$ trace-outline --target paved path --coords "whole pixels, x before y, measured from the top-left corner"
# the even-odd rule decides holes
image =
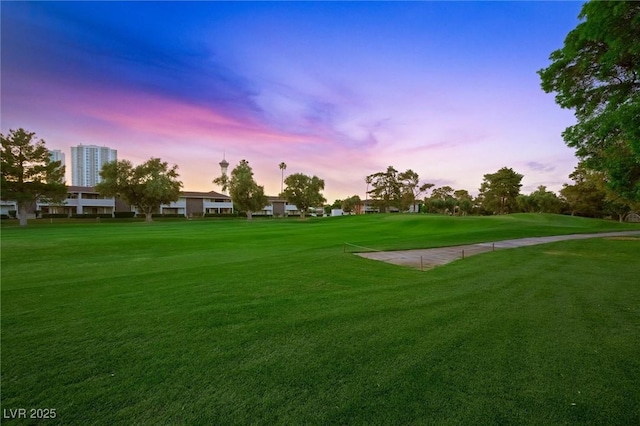
[[[587,234],[577,234],[517,239],[448,247],[426,249],[354,253],[360,256],[375,260],[422,269],[428,269],[451,262],[455,260],[474,255],[501,249],[514,248],[567,240],[610,237],[640,236],[640,231],[623,231],[621,232],[611,232]]]

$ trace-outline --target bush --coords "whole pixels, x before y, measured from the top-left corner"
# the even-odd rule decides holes
[[[152,218],[185,218],[185,215],[180,213],[174,214],[166,214],[154,213],[153,215],[152,213]],[[135,217],[141,218],[145,218],[147,216],[144,214],[137,213]]]
[[[7,214],[2,214],[1,216],[0,214],[0,219],[3,220],[12,219],[14,218]]]
[[[71,216],[71,218],[78,219],[84,219],[109,218],[113,218],[112,214],[93,214],[88,213],[84,214],[75,214]]]
[[[237,213],[208,213],[203,216],[209,218],[211,217],[220,218],[234,218],[239,217],[239,214]]]
[[[115,212],[114,215],[115,218],[134,218],[135,216],[135,212],[129,211],[122,211],[118,212]]]
[[[64,213],[45,213],[40,216],[44,219],[63,218],[68,218],[69,216],[68,214]]]

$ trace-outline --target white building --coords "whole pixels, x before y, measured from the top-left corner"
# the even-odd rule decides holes
[[[71,148],[72,186],[92,187],[101,181],[99,174],[104,164],[117,160],[117,151],[109,148],[92,145],[81,145]]]
[[[55,149],[57,150],[49,150],[49,155],[51,163],[52,162],[60,161],[62,166],[66,166],[65,159],[65,155],[61,150]],[[67,178],[63,177],[63,183],[66,183],[66,179]]]
[[[78,215],[91,214],[112,215],[116,209],[116,200],[112,197],[105,197],[96,192],[94,188],[90,187],[70,186],[68,192],[66,199],[60,203],[40,202],[36,203],[35,209],[45,215],[51,214],[71,216]]]

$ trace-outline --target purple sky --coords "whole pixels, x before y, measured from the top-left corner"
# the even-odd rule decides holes
[[[118,157],[138,164],[153,156],[178,165],[185,191],[221,190],[211,181],[221,173],[218,165],[224,153],[232,168],[242,159],[248,159],[257,180],[271,196],[280,192],[280,162],[288,164],[285,174],[300,172],[325,179],[328,202],[356,194],[364,198],[366,176],[393,166],[400,171],[412,168],[424,181],[477,193],[483,175],[507,166],[524,175],[522,192],[529,193],[542,184],[557,192],[577,163],[572,150],[566,147],[560,133],[575,121],[571,112],[558,108],[552,95],[543,93],[536,71],[548,65],[550,52],[561,47],[566,34],[577,25],[582,2],[156,2],[1,2],[2,35],[2,133],[21,127],[37,133],[51,149],[63,149],[70,172],[70,146],[81,144],[104,145],[118,150]]]

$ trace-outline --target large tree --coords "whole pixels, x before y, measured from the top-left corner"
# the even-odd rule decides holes
[[[453,195],[454,195],[457,211],[458,209],[458,214],[463,215],[467,215],[472,211],[473,207],[473,198],[467,190],[456,190]]]
[[[565,184],[560,192],[571,214],[580,216],[595,217],[617,216],[621,222],[625,215],[631,210],[640,208],[640,202],[626,199],[613,191],[607,183],[605,173],[590,169],[582,163],[579,163],[574,172],[570,174],[570,178],[574,181],[573,185]]]
[[[444,186],[442,187],[434,188],[431,193],[430,197],[425,198],[425,211],[431,213],[453,213],[456,205],[456,200],[454,197],[454,189],[449,186]]]
[[[579,163],[569,177],[574,181],[574,185],[564,184],[560,192],[572,216],[574,215],[590,217],[602,217],[604,214],[604,210],[606,194],[601,187],[603,182],[602,173],[587,168],[583,163]]]
[[[419,175],[411,169],[409,169],[404,172],[398,174],[398,180],[400,184],[400,190],[401,194],[400,201],[400,207],[403,211],[411,209],[412,212],[417,212],[416,203],[420,196],[435,185],[431,183],[425,183],[420,185]]]
[[[496,214],[504,214],[513,212],[517,210],[517,206],[516,199],[520,193],[521,183],[523,175],[516,173],[513,169],[504,167],[495,173],[489,174],[485,174],[480,189],[479,198],[481,199],[483,208],[487,211]]]
[[[8,135],[1,134],[0,168],[1,172],[1,194],[3,199],[16,202],[20,226],[26,226],[28,210],[38,201],[45,202],[61,202],[66,197],[67,189],[64,180],[65,166],[59,161],[52,162],[44,140],[37,140],[34,133],[20,128],[16,130],[10,130]]]
[[[583,161],[585,166],[606,173],[607,185],[626,199],[640,201],[640,115],[640,2],[630,1],[611,2],[591,1],[584,5],[579,16],[583,20],[567,36],[561,49],[555,51],[550,55],[551,65],[538,71],[544,92],[556,92],[556,101],[561,107],[574,110],[577,123],[563,131],[563,137],[568,146],[575,148],[577,156]]]
[[[552,213],[559,214],[563,209],[563,201],[553,192],[547,190],[546,186],[540,185],[537,190],[528,195],[519,195],[517,198],[518,209],[523,212],[540,213]]]
[[[264,187],[257,184],[253,176],[254,174],[248,161],[243,159],[232,171],[230,177],[225,174],[215,179],[213,182],[221,186],[223,191],[228,190],[236,210],[245,212],[248,220],[252,220],[252,212],[261,210],[268,204],[268,199],[264,192]]]
[[[96,190],[103,195],[108,196],[119,197],[129,204],[135,207],[144,214],[147,222],[152,222],[152,214],[157,212],[162,204],[166,204],[178,200],[182,184],[178,179],[177,166],[169,167],[167,162],[163,162],[158,158],[152,158],[145,162],[135,167],[127,160],[114,161],[105,164],[100,173],[102,181],[96,185]]]
[[[311,177],[301,173],[295,173],[287,177],[284,182],[287,185],[283,193],[288,202],[295,204],[301,214],[301,217],[304,218],[305,214],[310,207],[321,207],[326,200],[321,193],[325,185],[324,181],[315,175]]]
[[[372,174],[367,177],[367,183],[371,185],[372,189],[368,193],[373,201],[373,205],[377,207],[383,213],[388,211],[390,207],[400,208],[401,192],[401,184],[398,179],[398,172],[394,167],[389,166],[386,171]]]
[[[360,208],[361,210],[362,201],[358,195],[354,195],[347,198],[341,202],[341,207],[344,212],[349,213],[354,212],[357,214],[361,213]]]

